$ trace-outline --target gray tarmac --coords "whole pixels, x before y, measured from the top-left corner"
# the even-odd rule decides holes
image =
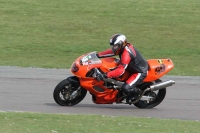
[[[176,81],[176,84],[172,86],[167,88],[167,92],[166,97],[162,103],[156,107],[151,109],[139,109],[133,105],[115,104],[99,105],[92,103],[91,96],[88,92],[87,95],[83,101],[77,105],[70,107],[66,107],[60,106],[56,104],[53,98],[53,91],[56,85],[62,80],[72,75],[71,74],[68,69],[54,69],[32,68],[8,67],[0,66],[0,111],[11,111],[49,113],[81,114],[95,114],[99,115],[120,116],[130,116],[150,118],[180,119],[200,121],[200,77],[184,76],[170,76],[168,75],[161,78],[162,80],[166,80],[171,79]]]

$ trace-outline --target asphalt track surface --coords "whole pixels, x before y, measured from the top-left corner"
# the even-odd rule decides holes
[[[53,98],[53,91],[56,85],[62,80],[66,78],[71,75],[68,69],[54,69],[32,68],[8,67],[0,67],[0,111],[17,111],[28,112],[51,113],[80,114],[95,114],[99,115],[120,116],[130,116],[150,118],[182,119],[200,121],[200,77],[180,76],[165,76],[160,79],[164,80],[171,79],[176,81],[176,84],[168,88],[167,87],[167,92],[166,97],[162,103],[156,107],[151,109],[139,109],[133,105],[115,104],[98,105],[93,103],[91,99],[91,95],[88,93],[83,101],[76,105],[71,107],[61,106],[56,104]]]

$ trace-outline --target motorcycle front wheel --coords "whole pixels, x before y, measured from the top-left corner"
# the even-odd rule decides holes
[[[77,104],[81,102],[85,97],[87,93],[87,90],[84,89],[80,86],[78,86],[71,82],[67,79],[66,79],[62,81],[55,87],[53,94],[54,99],[56,103],[62,106],[72,106]]]

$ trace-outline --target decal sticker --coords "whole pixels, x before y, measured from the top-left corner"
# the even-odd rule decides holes
[[[163,64],[163,60],[159,59],[158,62],[159,64]]]
[[[164,66],[166,65],[162,64],[155,69],[155,74],[158,75],[163,72],[164,72],[166,67]]]

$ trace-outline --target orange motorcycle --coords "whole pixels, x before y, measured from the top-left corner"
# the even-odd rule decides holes
[[[121,76],[118,78],[106,78],[99,81],[96,79],[96,75],[103,72],[105,73],[116,68],[120,60],[114,57],[100,58],[97,57],[97,52],[91,52],[81,56],[76,59],[73,63],[71,67],[71,73],[75,76],[71,76],[59,83],[55,88],[53,95],[54,99],[56,103],[62,106],[72,106],[77,104],[81,102],[85,97],[88,90],[91,95],[93,102],[97,104],[111,104],[116,103],[127,104],[126,100],[127,96],[121,91],[122,86],[129,76],[129,72],[127,71]],[[164,82],[161,81],[160,78],[171,70],[174,66],[174,65],[171,59],[151,59],[147,60],[149,67],[147,76],[140,85],[137,86],[142,92],[135,101],[132,102],[136,107],[141,108],[152,108],[156,106],[162,102],[165,97],[166,93],[166,87],[173,85],[176,82],[172,80],[168,80]]]

